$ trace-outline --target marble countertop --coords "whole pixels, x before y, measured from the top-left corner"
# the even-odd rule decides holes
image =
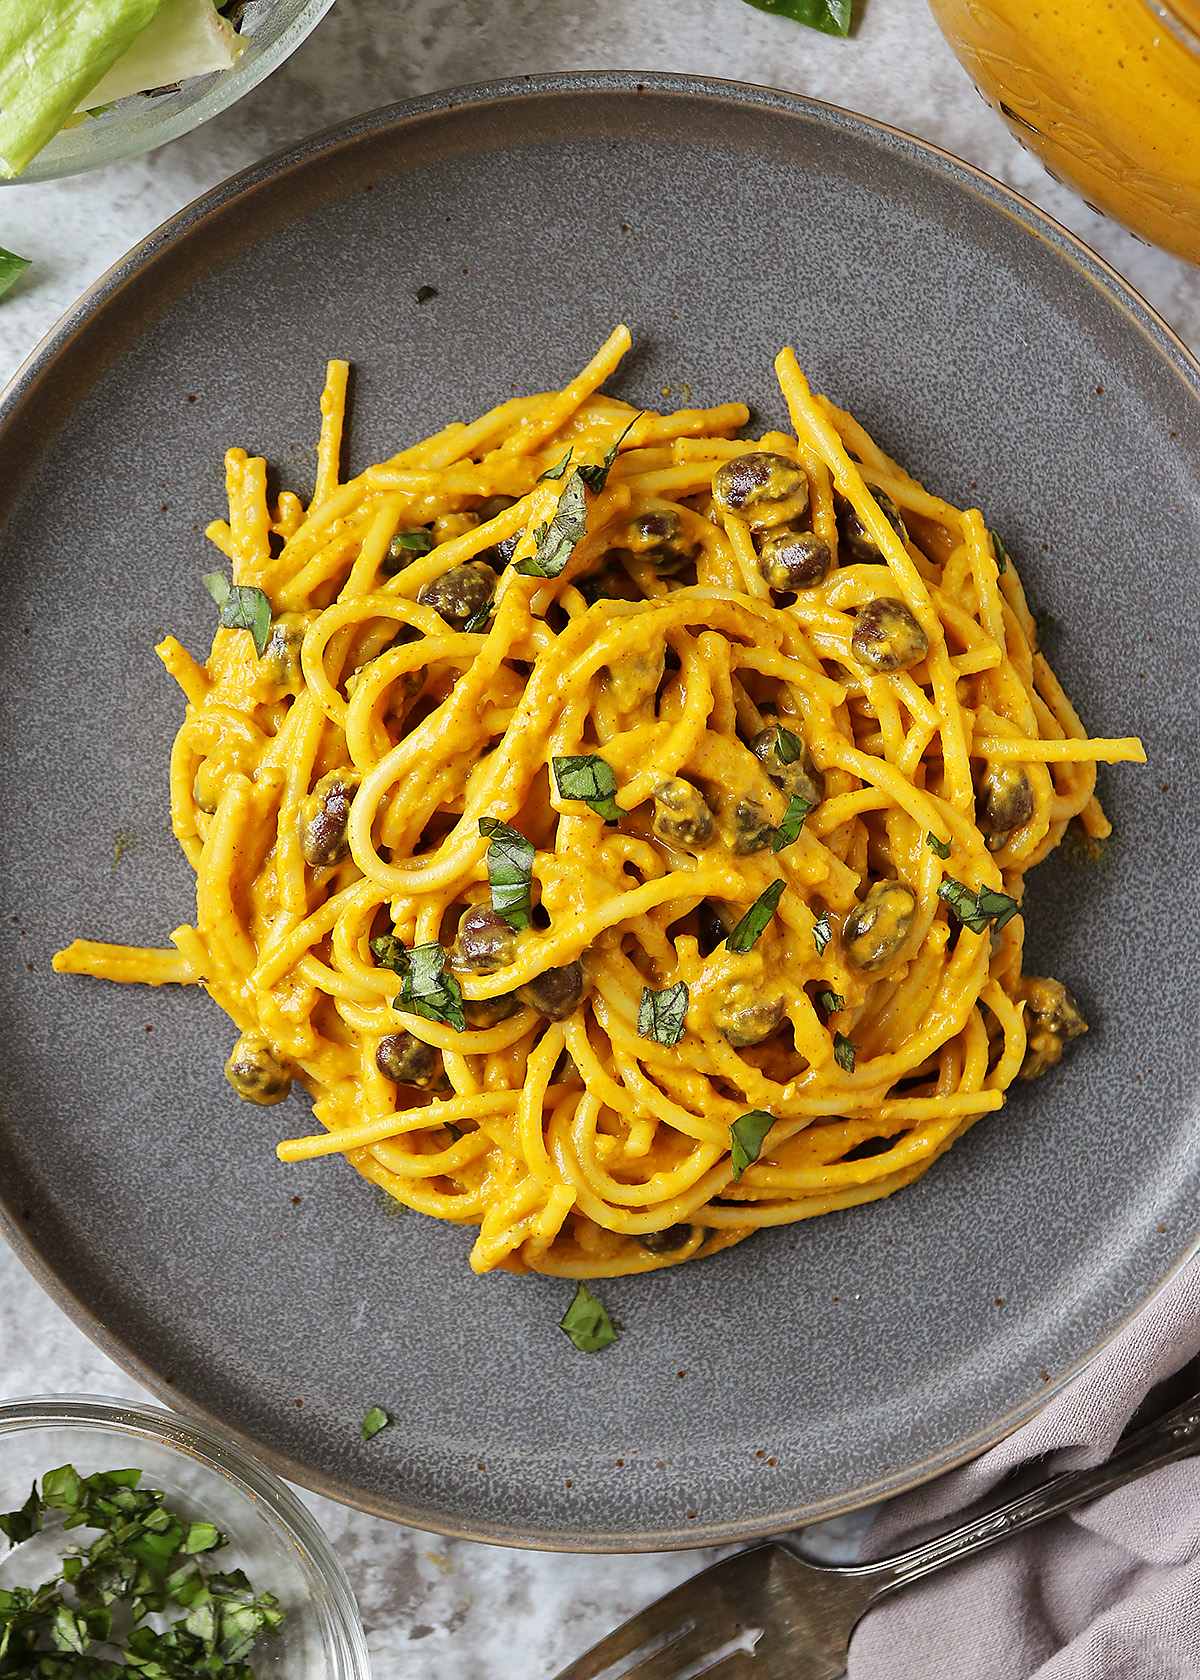
[[[1078,234],[1126,277],[1193,349],[1200,352],[1200,271],[1144,246],[1054,183],[982,102],[942,40],[922,0],[858,0],[856,35],[846,42],[822,36],[731,0],[389,0],[342,0],[289,62],[230,111],[154,154],[71,180],[0,188],[0,245],[34,260],[0,307],[0,383],[6,380],[64,310],[113,262],[176,210],[232,173],[312,132],[362,111],[431,90],[517,74],[569,69],[674,70],[779,86],[866,113],[933,142],[1009,184]],[[544,1680],[623,1618],[719,1554],[618,1557],[521,1553],[421,1534],[305,1494],[334,1540],[361,1604],[377,1680]],[[50,1302],[7,1249],[0,1248],[0,1400],[41,1392],[87,1392],[144,1398],[141,1387],[114,1365]],[[856,1525],[853,1521],[811,1532],[815,1549],[844,1550]]]

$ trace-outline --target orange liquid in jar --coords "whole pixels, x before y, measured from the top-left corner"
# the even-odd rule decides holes
[[[1093,207],[1109,213],[1146,239],[1200,265],[1200,0],[947,0],[930,0],[933,12],[954,50],[986,98],[1001,112],[1017,136],[1043,159],[1052,173],[1077,189]]]

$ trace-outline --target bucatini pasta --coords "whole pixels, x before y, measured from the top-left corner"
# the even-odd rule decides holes
[[[170,767],[174,830],[197,875],[197,918],[162,952],[76,941],[55,967],[111,979],[204,984],[241,1031],[226,1072],[243,1097],[271,1104],[301,1080],[324,1132],[279,1144],[285,1162],[338,1151],[401,1203],[479,1229],[471,1264],[583,1277],[639,1272],[710,1254],[756,1231],[883,1196],[915,1179],[1017,1079],[1047,1067],[1085,1023],[1061,983],[1022,975],[1024,877],[1077,819],[1092,838],[1109,832],[1094,795],[1095,761],[1145,760],[1138,740],[1090,740],[1042,654],[1016,570],[981,517],[929,494],[827,399],[812,396],[790,349],[775,364],[794,430],[743,442],[749,411],[739,402],[658,415],[598,393],[630,342],[622,326],[563,391],[505,402],[341,483],[339,465],[347,364],[329,364],[314,497],[268,499],[265,462],[233,448],[226,457],[229,517],[208,529],[234,575],[207,579],[223,611],[205,666],[169,636],[157,651],[188,699]]]

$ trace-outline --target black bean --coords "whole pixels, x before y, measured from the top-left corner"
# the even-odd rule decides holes
[[[846,919],[842,927],[841,943],[847,959],[862,972],[871,973],[881,969],[897,955],[909,937],[917,907],[916,894],[905,884],[893,879],[878,881]]]
[[[887,673],[910,668],[926,657],[929,645],[927,635],[907,605],[897,598],[879,597],[864,605],[857,613],[851,640],[851,653],[859,664],[878,673]]]
[[[567,965],[545,971],[517,989],[517,995],[521,1001],[552,1021],[563,1020],[573,1014],[578,1007],[583,995],[584,979],[582,966],[577,960]]]
[[[243,1100],[265,1106],[279,1103],[289,1094],[293,1080],[292,1064],[279,1056],[264,1034],[248,1031],[239,1037],[225,1066],[225,1074],[228,1081]]]
[[[465,913],[460,921],[452,956],[453,966],[477,973],[493,973],[511,964],[515,957],[516,937],[513,928],[503,916],[489,907],[476,906]]]
[[[671,844],[687,847],[703,846],[711,838],[714,826],[712,813],[700,792],[693,784],[680,777],[669,777],[655,790],[653,828],[655,835]]]
[[[849,499],[835,493],[834,500],[839,536],[839,557],[843,563],[879,563],[883,557],[880,550],[867,533]],[[889,495],[879,487],[867,485],[882,513],[903,541],[908,536],[901,515]]]
[[[719,467],[712,479],[712,500],[722,512],[734,514],[745,519],[755,531],[783,524],[797,525],[809,506],[808,478],[796,463],[781,455],[763,451],[753,451],[731,458]]]
[[[404,1030],[381,1037],[377,1044],[375,1060],[380,1072],[388,1079],[398,1084],[422,1088],[435,1083],[442,1072],[441,1052]]]
[[[313,868],[329,867],[345,858],[349,852],[347,833],[350,809],[357,786],[357,778],[350,772],[338,769],[322,777],[302,807],[300,829],[300,848],[306,862]]]

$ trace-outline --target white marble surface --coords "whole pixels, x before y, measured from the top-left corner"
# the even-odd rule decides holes
[[[425,91],[513,74],[566,69],[630,68],[686,71],[781,86],[855,109],[917,134],[982,167],[1058,217],[1123,272],[1194,350],[1200,350],[1200,272],[1141,245],[1054,184],[980,101],[934,27],[923,0],[858,0],[856,36],[845,42],[814,34],[734,0],[343,0],[287,65],[235,107],[196,133],[142,159],[65,182],[0,188],[0,245],[33,258],[33,265],[0,304],[0,383],[7,379],[56,319],[105,268],[181,206],[231,173],[310,132],[370,108]],[[637,1558],[524,1554],[428,1536],[311,1497],[310,1502],[330,1531],[359,1597],[379,1680],[548,1680],[565,1662],[649,1599],[687,1576],[715,1554],[671,1554]],[[138,1397],[141,1389],[94,1347],[45,1297],[8,1251],[0,1247],[0,1400],[34,1392],[92,1392]]]

